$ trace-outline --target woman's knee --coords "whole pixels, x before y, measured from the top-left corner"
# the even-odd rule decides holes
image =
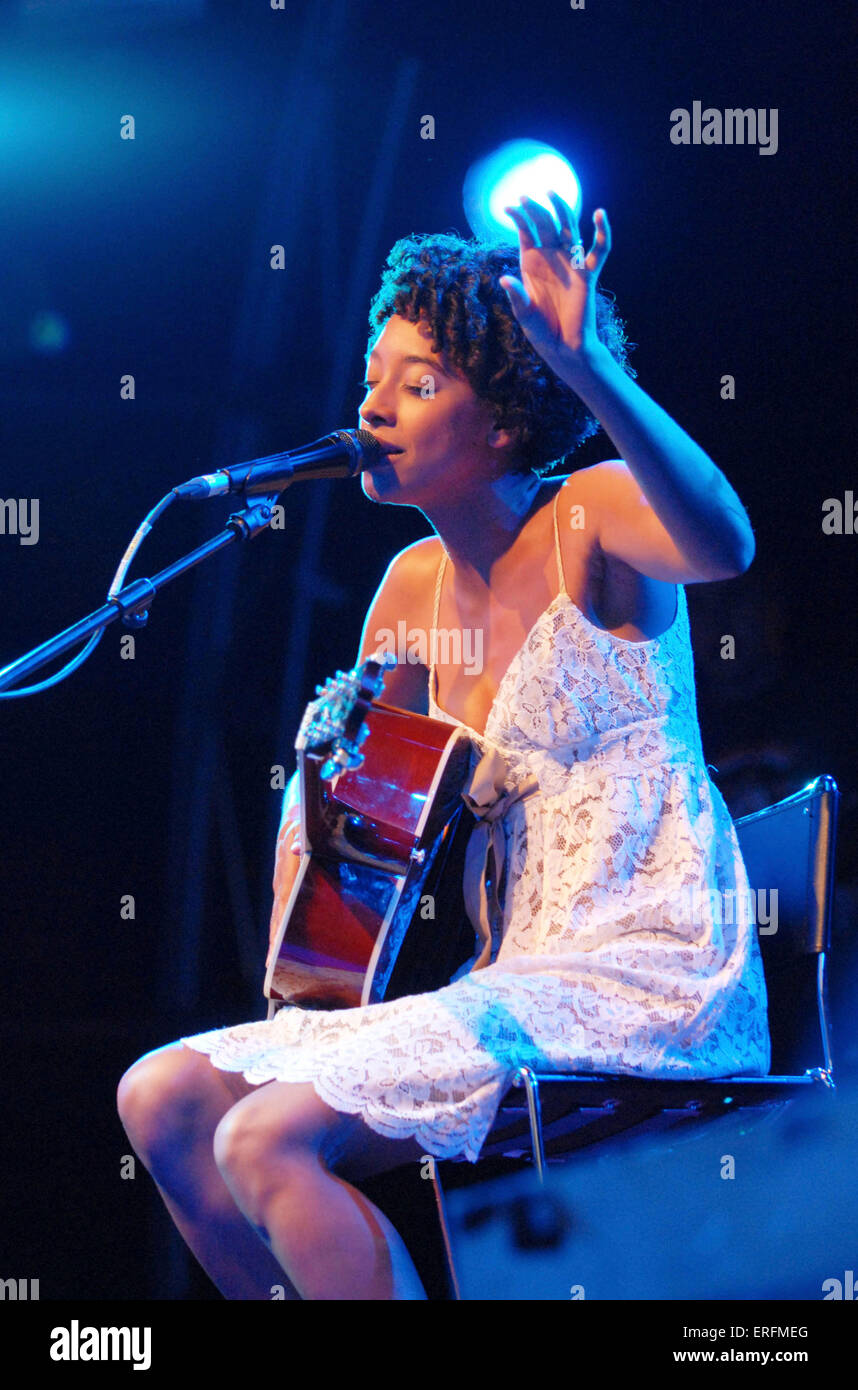
[[[320,1103],[312,1088],[297,1084],[271,1087],[265,1095],[251,1096],[234,1105],[224,1114],[215,1131],[213,1148],[215,1161],[222,1175],[231,1187],[245,1189],[265,1186],[270,1175],[277,1173],[277,1182],[284,1182],[293,1163],[319,1162],[325,1131]]]
[[[121,1078],[117,1093],[117,1106],[122,1123],[138,1152],[154,1153],[161,1144],[172,1144],[180,1134],[190,1135],[208,1121],[210,1133],[218,1115],[212,1115],[213,1087],[210,1064],[204,1056],[195,1053],[180,1043],[174,1043],[146,1054],[130,1067]]]

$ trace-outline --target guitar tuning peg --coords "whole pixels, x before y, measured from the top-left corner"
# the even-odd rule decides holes
[[[323,765],[319,774],[322,780],[331,780],[344,771],[360,766],[364,762],[363,755],[353,752],[348,752],[344,747],[340,747]]]

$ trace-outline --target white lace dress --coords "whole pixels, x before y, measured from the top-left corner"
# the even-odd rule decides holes
[[[729,812],[707,772],[700,742],[686,596],[678,585],[675,621],[661,636],[640,643],[621,639],[591,624],[566,592],[559,546],[555,501],[555,543],[561,591],[538,619],[501,681],[483,736],[469,730],[478,751],[503,755],[508,789],[535,778],[538,791],[510,805],[499,822],[507,862],[489,962],[435,992],[349,1010],[314,1012],[283,1008],[272,1018],[183,1038],[221,1070],[241,1072],[251,1082],[311,1082],[321,1099],[392,1139],[412,1136],[434,1157],[476,1159],[516,1068],[523,1064],[557,1071],[626,1073],[658,1078],[765,1075],[771,1066],[765,987],[746,872]],[[457,723],[435,704],[434,668],[430,675],[430,716]],[[437,574],[434,626],[437,620],[445,556]]]

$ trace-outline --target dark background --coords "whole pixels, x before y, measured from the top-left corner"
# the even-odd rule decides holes
[[[854,238],[844,202],[851,170],[849,5],[589,0],[581,12],[560,1],[296,3],[274,12],[265,3],[32,3],[6,6],[0,19],[0,83],[4,92],[0,186],[0,497],[40,498],[39,544],[0,534],[0,665],[96,608],[140,519],[171,486],[191,475],[356,425],[369,302],[391,243],[412,231],[468,230],[459,198],[468,164],[504,140],[526,135],[563,148],[583,179],[585,241],[595,206],[608,208],[615,245],[603,276],[629,326],[639,383],[715,458],[745,503],[757,536],[756,562],[738,581],[688,588],[704,750],[734,816],[769,803],[827,771],[843,790],[835,936],[836,1061],[858,1072],[850,1024],[854,972],[856,535],[823,535],[822,502],[858,487],[852,454]],[[217,1297],[175,1243],[148,1176],[120,1180],[128,1144],[115,1113],[115,1083],[136,1056],[181,1034],[264,1015],[261,988],[280,793],[270,788],[271,765],[291,762],[298,718],[317,681],[354,661],[364,612],[393,552],[430,530],[420,512],[371,505],[353,481],[294,488],[283,498],[288,526],[223,555],[162,593],[128,661],[115,623],[84,667],[51,691],[2,705],[2,1034],[4,1045],[0,1277],[40,1278],[43,1299]],[[669,112],[702,104],[779,109],[779,148],[672,145]],[[145,543],[132,575],[149,574],[219,529],[231,507],[223,501],[171,511]],[[566,462],[567,471],[616,453],[603,435]],[[736,634],[736,661],[720,660],[721,633]],[[268,268],[272,244],[285,245],[287,270]],[[119,399],[122,374],[135,375],[136,400]],[[736,400],[720,399],[722,374],[736,376]],[[420,140],[420,116],[435,116],[436,139]],[[122,115],[135,116],[136,139],[118,138]],[[135,896],[135,920],[120,917],[122,895]]]

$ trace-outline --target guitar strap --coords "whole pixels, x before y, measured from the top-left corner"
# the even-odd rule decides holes
[[[468,787],[461,795],[477,821],[466,848],[463,882],[463,894],[466,911],[475,931],[477,942],[475,956],[456,973],[456,978],[494,962],[500,946],[502,913],[498,892],[505,863],[505,838],[502,820],[509,807],[540,790],[538,780],[534,775],[511,789],[504,787],[509,768],[500,749],[489,748],[477,764]]]

